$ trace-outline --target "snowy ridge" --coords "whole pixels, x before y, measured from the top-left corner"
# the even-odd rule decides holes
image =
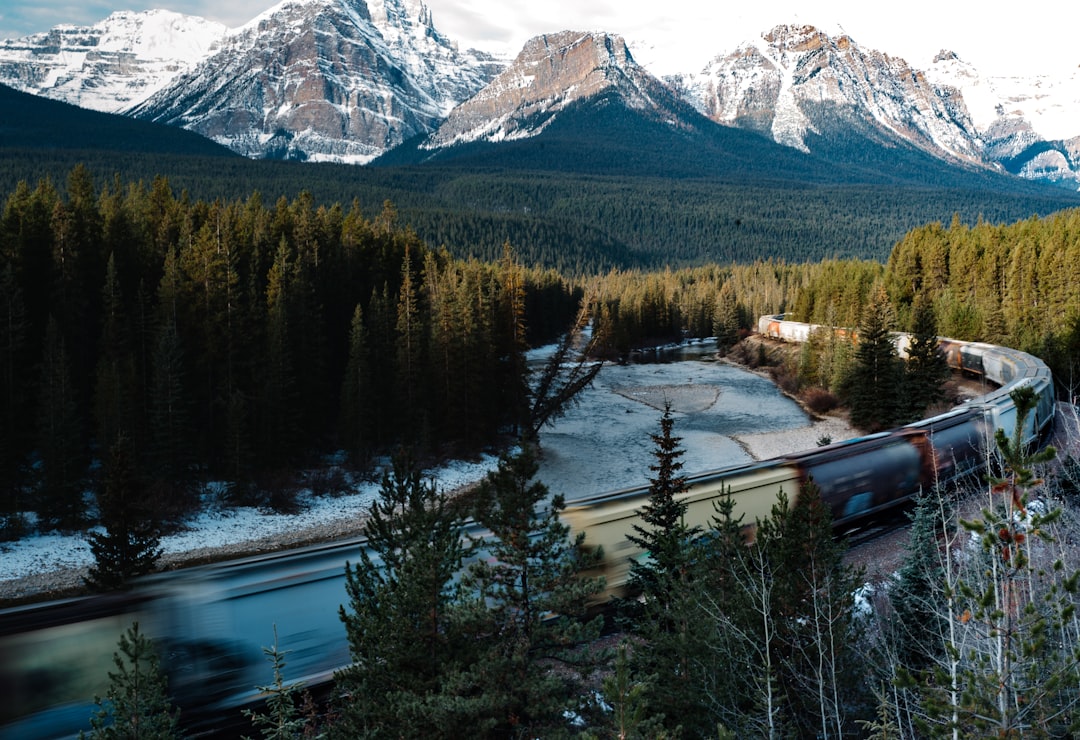
[[[161,9],[142,12],[119,11],[91,27],[60,25],[45,33],[0,42],[0,82],[20,90],[100,111],[117,112],[144,99],[166,85],[178,75],[198,64],[221,43],[227,32],[225,25]]]
[[[781,25],[711,60],[700,73],[668,76],[666,86],[635,61],[622,38],[602,32],[559,32],[531,39],[513,62],[476,50],[462,51],[439,31],[424,0],[283,0],[236,29],[167,11],[117,12],[92,27],[58,26],[49,32],[0,42],[0,83],[97,110],[117,112],[188,128],[248,156],[365,163],[416,135],[428,135],[427,148],[479,140],[502,141],[537,135],[570,103],[614,89],[626,106],[645,110],[674,125],[688,125],[684,109],[671,106],[672,88],[715,123],[749,129],[804,152],[823,143],[863,140],[883,147],[910,146],[953,164],[1006,170],[1024,177],[1080,188],[1080,70],[1032,77],[985,77],[950,52],[942,51],[924,71],[884,52],[862,47],[840,29],[829,33],[808,25]],[[657,53],[647,40],[633,41],[646,59]]]
[[[420,0],[373,0],[370,6],[361,0],[286,0],[231,33],[217,53],[155,95],[126,111],[133,116],[192,129],[247,156],[365,163],[408,138],[432,131],[451,109],[484,86],[498,68],[497,62],[478,53],[462,54],[431,25],[431,14]]]
[[[809,152],[808,135],[855,128],[876,134],[883,142],[898,139],[944,159],[967,164],[982,164],[982,144],[964,106],[953,91],[932,86],[924,74],[910,67],[904,60],[861,47],[848,36],[831,37],[811,26],[779,26],[729,54],[716,57],[700,74],[683,76],[682,84],[695,108],[716,122],[756,130],[785,145]]]
[[[670,123],[680,124],[680,115],[671,110],[672,91],[636,63],[622,37],[599,32],[562,31],[554,34],[545,34],[531,39],[513,62],[476,95],[453,110],[437,130],[420,147],[424,149],[434,149],[480,140],[494,142],[528,138],[543,132],[567,105],[614,90],[627,107],[652,112]]]

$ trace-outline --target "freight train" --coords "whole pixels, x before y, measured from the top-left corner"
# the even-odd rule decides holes
[[[70,599],[0,611],[0,740],[69,737],[88,727],[95,695],[104,695],[118,637],[135,619],[160,648],[171,692],[191,730],[209,729],[260,698],[256,687],[271,682],[271,669],[261,648],[272,643],[276,632],[279,650],[288,651],[286,680],[318,687],[349,661],[345,630],[337,615],[337,605],[345,602],[344,571],[346,560],[357,561],[362,537],[327,544],[153,575],[128,594]],[[981,376],[995,386],[989,393],[948,412],[907,426],[761,462],[691,475],[684,496],[689,524],[708,524],[718,498],[730,494],[744,523],[767,517],[781,489],[793,497],[811,476],[832,509],[836,526],[844,528],[896,507],[935,483],[946,484],[985,470],[995,429],[1012,435],[1017,417],[1009,391],[1029,384],[1039,397],[1037,409],[1022,432],[1030,444],[1046,436],[1054,422],[1055,403],[1051,373],[1041,360],[1021,352],[985,344],[942,340],[941,345],[952,368]],[[603,546],[605,557],[599,572],[606,577],[609,594],[618,593],[626,583],[630,559],[643,556],[626,538],[649,491],[641,486],[575,501],[563,511],[563,518],[575,532],[585,532],[585,546]],[[804,341],[815,327],[766,316],[759,323],[760,334],[788,341]],[[906,351],[907,337],[897,336],[898,350]],[[482,534],[474,524],[469,534]]]

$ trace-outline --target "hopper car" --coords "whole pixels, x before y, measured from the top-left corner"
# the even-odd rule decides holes
[[[260,699],[255,687],[271,682],[271,668],[261,648],[273,644],[275,629],[280,650],[288,652],[285,680],[320,687],[349,661],[345,630],[336,613],[345,600],[344,571],[346,561],[357,562],[365,541],[359,538],[152,575],[126,594],[77,598],[0,610],[0,740],[71,737],[88,728],[95,695],[103,695],[119,636],[134,620],[158,645],[173,697],[189,731],[211,730]],[[991,345],[942,339],[941,346],[952,368],[983,377],[991,388],[984,395],[946,413],[901,428],[759,462],[689,475],[685,494],[688,523],[706,526],[714,514],[713,504],[725,494],[734,498],[736,515],[748,524],[768,516],[782,489],[792,498],[811,477],[831,508],[836,527],[843,530],[896,507],[936,483],[947,484],[985,470],[995,429],[1012,435],[1017,415],[1008,392],[1021,385],[1032,385],[1040,401],[1022,433],[1026,442],[1034,444],[1050,431],[1054,421],[1053,381],[1046,365],[1031,355]],[[584,533],[586,547],[603,546],[604,560],[597,572],[607,578],[607,595],[620,593],[626,583],[631,559],[645,556],[626,539],[649,495],[645,486],[575,500],[562,513],[571,530]],[[760,334],[785,341],[804,341],[816,327],[764,316],[759,323]],[[896,342],[903,353],[907,339],[900,334]],[[483,535],[475,524],[469,524],[471,536]]]

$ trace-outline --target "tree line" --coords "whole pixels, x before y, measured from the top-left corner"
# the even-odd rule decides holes
[[[320,206],[306,193],[268,205],[256,193],[244,200],[207,202],[174,193],[162,177],[149,185],[112,180],[98,188],[85,168],[74,168],[62,193],[48,180],[19,185],[5,202],[0,222],[0,478],[5,525],[16,511],[36,511],[45,527],[78,528],[85,520],[92,460],[105,460],[117,441],[165,520],[181,516],[195,501],[194,480],[214,476],[229,482],[229,497],[255,502],[315,457],[342,449],[360,467],[375,453],[406,444],[422,454],[469,453],[513,433],[525,422],[529,404],[524,353],[528,346],[554,340],[574,320],[582,293],[555,272],[523,266],[509,245],[496,263],[454,259],[444,250],[431,249],[399,221],[390,203],[369,219],[359,204]]]

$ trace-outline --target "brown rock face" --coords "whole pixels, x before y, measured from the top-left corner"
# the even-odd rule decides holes
[[[665,87],[636,64],[621,37],[599,33],[565,31],[535,37],[527,43],[512,64],[495,78],[484,90],[453,110],[427,144],[431,148],[484,138],[493,140],[519,138],[537,133],[564,107],[576,101],[593,97],[611,88],[619,89],[628,104],[638,107],[655,107],[656,99],[671,94]]]

